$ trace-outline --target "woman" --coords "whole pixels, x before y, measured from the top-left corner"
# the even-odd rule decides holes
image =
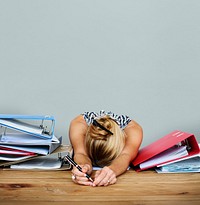
[[[116,183],[117,177],[126,171],[129,166],[130,162],[135,158],[137,154],[142,141],[143,135],[142,129],[140,125],[136,122],[132,120],[127,116],[123,115],[117,115],[111,112],[100,111],[100,113],[90,112],[86,112],[78,116],[70,122],[70,126],[69,133],[70,141],[72,145],[74,152],[74,160],[83,168],[81,173],[77,168],[73,167],[72,172],[72,180],[76,183],[84,185],[97,186],[107,186]],[[102,168],[95,172],[93,183],[85,177],[85,173],[91,175],[94,165]]]

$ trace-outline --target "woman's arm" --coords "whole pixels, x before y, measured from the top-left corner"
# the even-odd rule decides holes
[[[87,153],[85,145],[85,137],[87,130],[88,126],[85,121],[82,115],[79,115],[79,116],[72,120],[70,124],[69,131],[69,136],[71,144],[73,148],[74,154],[74,159],[82,168],[82,170],[83,172],[78,171],[78,169],[74,167],[72,171],[73,175],[76,176],[76,179],[74,179],[74,182],[81,184],[88,185],[92,185],[92,183],[85,177],[85,173],[91,174],[92,170],[92,165],[91,161],[88,156]]]
[[[111,165],[107,167],[105,167],[101,170],[96,172],[94,184],[98,186],[103,186],[101,185],[107,186],[108,184],[112,184],[116,183],[116,177],[120,175],[126,171],[131,162],[136,156],[137,154],[143,138],[143,133],[142,129],[140,125],[134,121],[131,121],[128,125],[124,130],[126,137],[125,146],[122,152],[119,156],[119,157],[114,160],[113,161]]]
[[[124,130],[125,133],[127,137],[126,138],[125,146],[122,152],[119,157],[115,159],[111,165],[109,166],[116,174],[116,176],[118,176],[127,170],[128,167],[135,157],[136,157],[143,138],[143,131],[140,125],[137,123],[133,121],[132,120]]]

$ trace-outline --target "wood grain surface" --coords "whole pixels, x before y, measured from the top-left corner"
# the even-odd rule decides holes
[[[121,205],[128,204],[146,204],[151,205],[156,204],[179,205],[177,204],[186,205],[200,205],[200,173],[174,174],[159,174],[154,171],[135,172],[133,169],[118,177],[117,184],[106,187],[91,187],[74,184],[71,179],[71,171],[10,171],[0,170],[0,205],[19,205],[21,204],[36,205],[44,204],[49,205],[53,204],[66,205],[74,204],[81,205],[87,205],[95,204],[108,205],[117,204]]]

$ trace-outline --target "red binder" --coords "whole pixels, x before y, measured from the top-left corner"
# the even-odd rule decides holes
[[[8,155],[17,155],[30,156],[34,156],[38,154],[35,153],[22,150],[9,148],[0,146],[0,156],[1,154]]]
[[[136,171],[146,170],[147,169],[155,167],[168,162],[172,162],[177,160],[184,159],[188,158],[199,153],[200,152],[198,143],[194,135],[192,134],[176,130],[169,134],[146,146],[140,150],[139,151],[137,156],[132,162],[132,164]],[[166,160],[164,162],[158,163],[156,162],[144,168],[140,165],[148,160],[153,159],[163,153],[169,151],[167,150],[172,149],[175,147],[182,146],[180,145],[185,145],[187,149],[187,156],[180,157],[172,159]]]

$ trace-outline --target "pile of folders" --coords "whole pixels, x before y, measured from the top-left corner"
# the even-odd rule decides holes
[[[192,134],[177,130],[172,132],[152,143],[146,146],[139,150],[137,157],[133,160],[132,164],[135,170],[139,171],[151,169],[155,169],[159,173],[179,173],[196,172],[200,172],[200,148],[198,143],[194,135]]]
[[[29,165],[34,165],[41,164],[41,157],[49,155],[55,152],[61,147],[62,141],[62,137],[56,137],[54,133],[55,124],[55,120],[53,116],[24,115],[12,115],[0,114],[0,167],[16,166],[16,168],[18,164],[22,164],[29,161]],[[56,165],[54,161],[46,158],[43,162],[45,161],[49,163],[46,168],[50,167],[53,165],[60,166],[56,168],[59,168],[63,164],[57,160]]]

